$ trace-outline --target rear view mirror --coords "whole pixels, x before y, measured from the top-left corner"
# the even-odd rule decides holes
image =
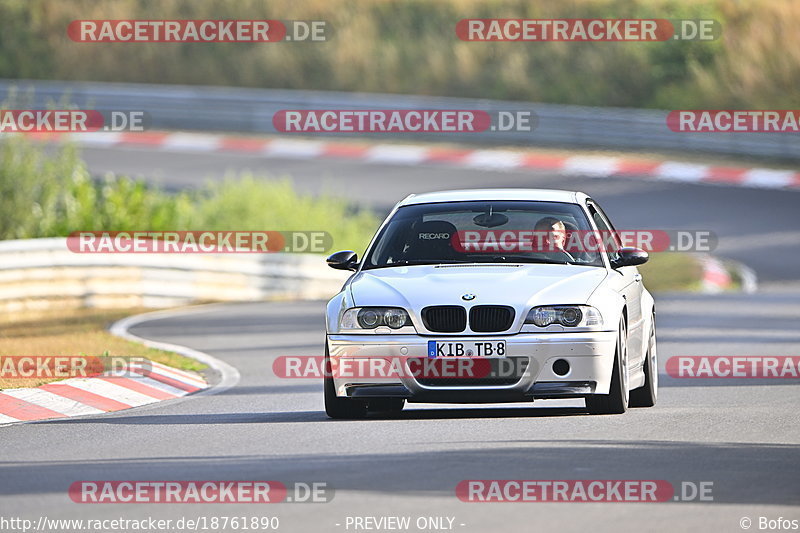
[[[618,256],[616,259],[611,261],[611,267],[616,269],[617,268],[627,266],[634,266],[646,263],[649,259],[649,255],[646,251],[632,247],[623,247],[617,252]]]
[[[510,220],[506,215],[499,213],[494,213],[488,214],[480,214],[473,218],[473,222],[477,225],[483,227],[491,228],[500,226],[505,224]]]
[[[347,250],[337,252],[329,256],[326,261],[328,265],[332,268],[340,270],[349,270],[354,271],[358,269],[357,254],[352,251]]]

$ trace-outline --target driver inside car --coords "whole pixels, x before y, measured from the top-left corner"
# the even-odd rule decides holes
[[[541,252],[561,256],[565,256],[570,261],[575,261],[575,257],[565,249],[567,238],[567,229],[565,223],[556,217],[549,216],[541,219],[535,224],[534,230],[537,236],[536,243],[541,246]]]

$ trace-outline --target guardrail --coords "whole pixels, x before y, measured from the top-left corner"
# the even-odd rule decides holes
[[[332,270],[325,264],[323,256],[310,254],[243,254],[231,253],[209,254],[93,254],[79,254],[68,250],[65,237],[27,240],[0,241],[0,309],[8,312],[55,307],[94,307],[103,308],[166,307],[208,301],[254,301],[268,299],[304,299],[327,298],[339,291],[348,273]]]
[[[381,138],[397,138],[500,144],[694,152],[743,155],[800,160],[800,135],[760,133],[680,133],[669,130],[666,125],[667,111],[620,108],[603,108],[502,101],[400,95],[219,87],[18,80],[0,80],[0,94],[11,95],[6,100],[6,107],[44,108],[58,102],[102,110],[140,110],[149,113],[152,128],[165,129],[259,133],[276,133],[271,117],[281,109],[477,109],[489,112],[533,110],[538,118],[538,126],[531,132],[422,133],[378,134]],[[343,133],[330,133],[323,136],[348,136]]]

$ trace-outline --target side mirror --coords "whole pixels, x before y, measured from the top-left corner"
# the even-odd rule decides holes
[[[617,251],[618,256],[616,259],[611,261],[611,267],[615,269],[626,266],[634,266],[646,263],[649,259],[649,255],[646,251],[632,247],[624,247]]]
[[[337,252],[329,256],[326,261],[329,267],[339,270],[347,270],[356,271],[358,267],[357,258],[357,253],[347,250]]]

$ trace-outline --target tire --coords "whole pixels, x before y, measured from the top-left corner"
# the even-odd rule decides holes
[[[655,331],[655,317],[653,314],[649,336],[648,345],[644,366],[645,384],[641,387],[631,391],[630,396],[629,406],[637,408],[654,406],[657,400],[658,382],[658,366],[656,342]]]
[[[629,400],[627,370],[627,332],[626,325],[623,319],[620,323],[609,394],[603,395],[592,395],[586,397],[586,407],[590,414],[621,414],[627,411]]]
[[[367,413],[367,406],[366,402],[349,398],[337,396],[333,379],[331,376],[331,367],[328,348],[326,339],[325,348],[325,366],[324,387],[324,397],[325,411],[328,417],[335,419],[357,419],[364,418]]]

